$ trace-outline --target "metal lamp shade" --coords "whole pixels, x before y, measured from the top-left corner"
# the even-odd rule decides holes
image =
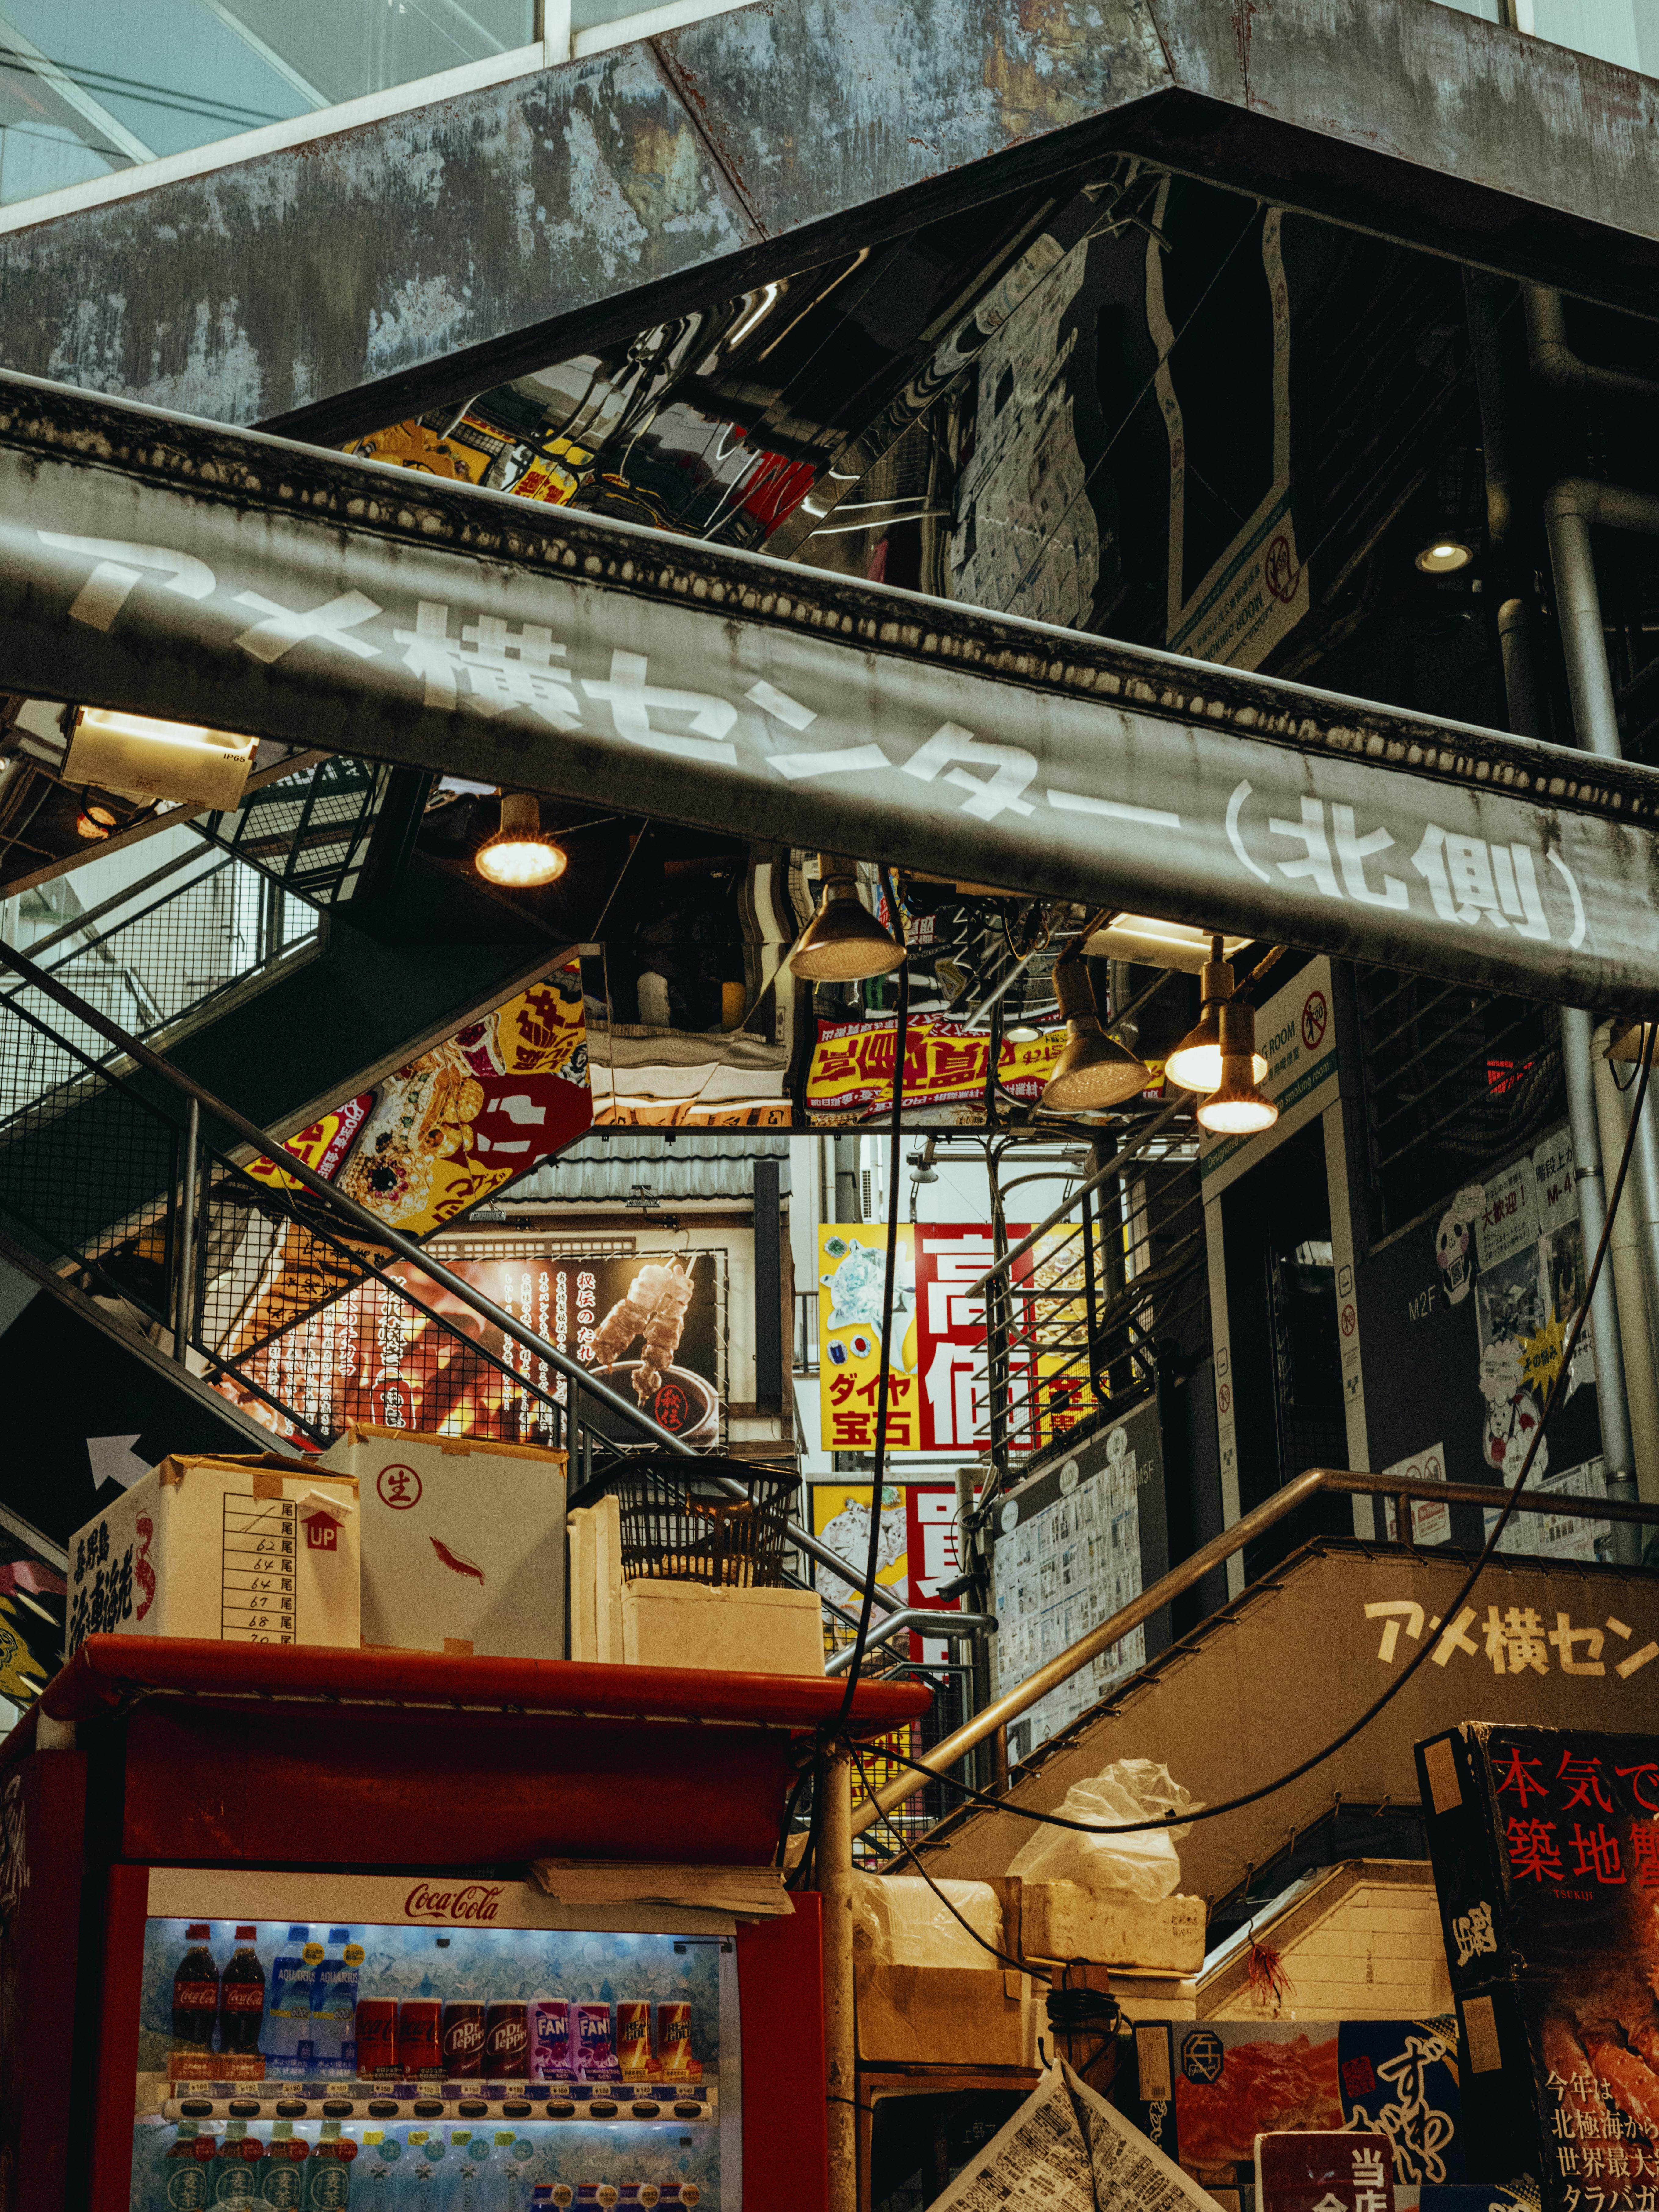
[[[1120,1103],[1143,1091],[1153,1079],[1145,1064],[1103,1032],[1086,969],[1079,961],[1061,961],[1054,971],[1059,1011],[1066,1017],[1068,1040],[1042,1095],[1041,1106],[1060,1112],[1087,1111]]]
[[[906,952],[863,905],[854,874],[838,868],[831,872],[827,861],[821,903],[789,961],[792,972],[808,982],[863,981],[891,973],[902,964]]]

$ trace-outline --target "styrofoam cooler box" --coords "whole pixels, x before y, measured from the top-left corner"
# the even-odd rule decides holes
[[[319,1463],[356,1476],[362,1508],[362,1637],[368,1646],[562,1660],[565,1653],[565,1454],[542,1449],[356,1424],[338,1437]]]
[[[169,1456],[82,1528],[70,1543],[66,1656],[94,1633],[143,1633],[228,1641],[356,1647],[360,1639],[360,1530],[357,1485],[347,1471],[326,1472],[293,1459],[259,1455]]]

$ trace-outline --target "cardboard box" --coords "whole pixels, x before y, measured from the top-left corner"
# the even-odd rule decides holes
[[[716,1588],[690,1582],[641,1577],[622,1584],[620,1596],[622,1663],[780,1675],[823,1675],[822,1605],[816,1591],[784,1589]]]
[[[1042,1960],[1085,1960],[1112,1965],[1138,1966],[1181,1975],[1197,1973],[1204,1965],[1206,1911],[1204,1899],[1176,1895],[1151,1903],[1126,1892],[1098,1893],[1069,1881],[1028,1882],[1024,1885],[1022,1909],[1023,1956]]]
[[[1448,2026],[1419,2020],[1316,2022],[1267,2017],[1237,2021],[1134,2022],[1139,2100],[1124,2107],[1151,2140],[1206,2187],[1254,2185],[1255,2138],[1263,2133],[1355,2131],[1383,2134],[1392,2144],[1395,2179],[1401,2188],[1463,2179],[1463,2102],[1455,2042]]]
[[[69,1547],[68,1655],[91,1634],[109,1632],[356,1648],[360,1641],[361,1516],[355,1479],[273,1455],[168,1457],[77,1533]]]
[[[362,1640],[368,1646],[562,1660],[565,1655],[565,1455],[534,1448],[355,1424],[324,1454],[321,1464],[356,1477],[362,1508]]]
[[[1014,1970],[885,1966],[872,1961],[855,1965],[858,2058],[868,2063],[927,2063],[975,2067],[1035,2065],[1040,2008],[1033,1997],[1030,1977]]]

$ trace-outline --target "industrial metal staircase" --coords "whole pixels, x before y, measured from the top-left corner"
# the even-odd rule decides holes
[[[1266,1578],[1113,1689],[1107,1699],[1014,1771],[1003,1809],[967,1809],[937,1825],[922,1847],[934,1878],[1000,1875],[1033,1830],[1021,1811],[1058,1811],[1068,1788],[1119,1759],[1146,1758],[1164,1765],[1201,1805],[1234,1800],[1286,1771],[1330,1741],[1370,1705],[1428,1638],[1431,1655],[1370,1727],[1296,1783],[1218,1820],[1195,1823],[1180,1843],[1182,1891],[1217,1903],[1247,1890],[1263,1869],[1287,1860],[1317,1825],[1364,1811],[1412,1814],[1419,1805],[1413,1744],[1463,1719],[1572,1722],[1588,1728],[1640,1729],[1659,1684],[1659,1569],[1501,1553],[1466,1608],[1446,1621],[1472,1560],[1462,1551],[1322,1537],[1294,1553]],[[1623,1513],[1651,1534],[1659,1509],[1570,1500],[1571,1511]],[[1392,1494],[1395,1478],[1346,1475],[1342,1488]],[[1578,1639],[1564,1647],[1557,1625],[1564,1619]]]

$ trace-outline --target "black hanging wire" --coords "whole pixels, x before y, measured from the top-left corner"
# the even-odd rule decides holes
[[[1463,1583],[1446,1609],[1439,1634],[1431,1633],[1388,1687],[1344,1730],[1292,1768],[1251,1790],[1220,1802],[1135,1822],[1104,1825],[1033,1810],[978,1789],[889,1749],[884,1755],[957,1791],[963,1798],[1042,1826],[1101,1835],[1146,1832],[1216,1819],[1243,1808],[1279,1791],[1329,1759],[1357,1736],[1396,1698],[1441,1642],[1456,1632],[1468,1600],[1491,1561],[1510,1519],[1559,1403],[1602,1269],[1628,1171],[1650,1075],[1656,1031],[1650,1024],[1642,1030],[1640,1072],[1617,1174],[1609,1197],[1605,1223],[1553,1382],[1513,1486],[1506,1489],[1493,1526]]]
[[[975,1942],[1006,1966],[1030,1974],[1035,1979],[1048,1983],[1051,1978],[1045,1970],[1020,1957],[1009,1954],[984,1937],[962,1914],[924,1866],[913,1844],[901,1836],[884,1815],[884,1820],[902,1858],[908,1858],[939,1900]],[[860,1748],[854,1745],[851,1749],[867,1795],[874,1795]]]

